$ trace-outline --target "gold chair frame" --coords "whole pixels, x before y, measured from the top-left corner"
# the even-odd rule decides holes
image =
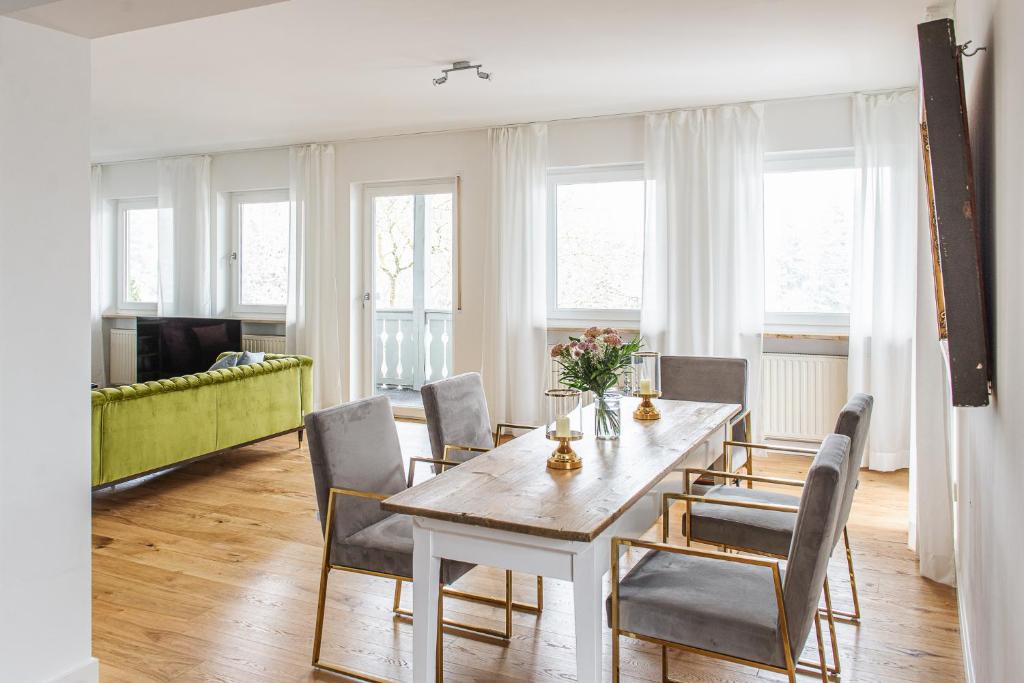
[[[620,683],[620,656],[619,637],[624,636],[661,646],[662,680],[669,683],[681,683],[669,678],[667,651],[669,647],[682,651],[771,671],[787,674],[790,683],[796,683],[796,672],[820,675],[823,682],[828,683],[827,666],[825,661],[820,616],[816,610],[814,616],[819,658],[819,664],[795,662],[790,645],[779,561],[671,545],[640,540],[614,537],[611,543],[611,620],[612,642],[612,683]],[[779,619],[779,627],[786,666],[782,668],[772,664],[745,659],[722,653],[677,643],[619,628],[619,578],[620,546],[644,549],[771,568]],[[799,668],[797,664],[804,665],[806,669]]]
[[[669,511],[672,499],[685,501],[684,530],[686,547],[690,546],[691,539],[708,543],[716,542],[692,536],[692,503],[704,503],[771,511],[796,513],[800,509],[796,506],[758,503],[693,495],[691,491],[691,474],[720,477],[728,474],[733,478],[747,480],[749,485],[754,482],[803,487],[805,482],[800,480],[772,477],[741,475],[719,471],[696,468],[687,468],[684,473],[684,485],[687,492],[681,494],[670,492],[662,493],[662,541],[666,543],[670,532],[670,518]],[[837,678],[841,673],[841,663],[835,624],[838,611],[833,608],[827,573],[823,585],[823,595],[826,609],[819,611],[826,616],[834,665],[827,667],[829,673]],[[740,546],[719,544],[723,550],[732,550],[782,559],[788,559],[782,555],[778,555]],[[849,548],[847,531],[844,526],[844,537],[847,541],[847,556],[852,572],[852,559]],[[855,584],[851,583],[854,593],[854,603],[857,604]],[[817,453],[809,449],[798,449],[802,452]],[[813,666],[813,663],[801,661],[802,665]]]
[[[501,608],[505,608],[507,603],[511,601],[511,609],[522,612],[540,615],[543,610],[543,577],[536,576],[536,604],[513,601],[511,588],[507,588],[505,599],[482,595],[451,589],[445,589],[445,594],[455,598]],[[458,444],[445,444],[441,460],[425,458],[410,458],[410,464],[407,485],[412,488],[414,480],[414,468],[416,463],[427,463],[440,465],[442,468],[455,466],[461,463],[448,457],[451,452],[485,453],[492,449]],[[498,423],[493,436],[494,448],[500,444],[506,430],[516,429],[529,430],[537,429],[538,427],[513,423]],[[401,597],[401,581],[396,587],[395,605]],[[506,586],[510,586],[513,572],[506,570]]]
[[[332,487],[329,491],[317,608],[312,655],[312,666],[358,680],[374,683],[390,683],[385,679],[320,659],[325,613],[328,578],[331,571],[341,571],[394,580],[396,585],[393,609],[397,616],[412,619],[412,611],[399,609],[401,584],[406,581],[412,582],[412,577],[368,570],[330,563],[330,555],[333,533],[333,523],[336,507],[335,498],[342,495],[381,501],[391,496],[387,494]],[[443,618],[443,600],[447,592],[442,582],[438,595],[437,646],[435,660],[435,678],[440,683],[443,679],[443,631],[454,629],[471,634],[476,634],[506,642],[511,638],[512,616],[510,603],[505,609],[505,627],[504,631],[477,626]],[[506,577],[506,596],[511,596],[511,575]],[[428,459],[417,458],[418,461],[435,462]]]
[[[860,622],[861,616],[853,557],[849,536],[848,527],[844,526],[843,531],[843,536],[853,607],[853,612],[838,610],[833,611],[834,616],[839,620],[855,624]],[[814,456],[817,451],[812,448],[805,448],[752,443],[748,441],[741,442],[726,440],[725,445],[727,451],[733,446],[773,451]],[[784,480],[777,478],[766,478],[763,483],[770,483],[785,484],[785,482],[795,480]],[[748,488],[753,488],[753,483],[748,481]]]

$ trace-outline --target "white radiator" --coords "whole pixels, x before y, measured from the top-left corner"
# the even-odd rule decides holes
[[[116,386],[136,383],[136,349],[137,339],[135,330],[114,328],[110,330],[110,357],[109,380],[111,384]]]
[[[242,335],[242,351],[261,352],[279,354],[285,354],[285,337],[277,335]]]
[[[772,354],[762,355],[762,423],[765,437],[769,439],[819,441],[833,431],[836,418],[847,398],[847,358],[843,356],[792,354]]]

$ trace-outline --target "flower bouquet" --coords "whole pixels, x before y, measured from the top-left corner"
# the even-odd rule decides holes
[[[631,363],[631,355],[643,346],[642,337],[635,337],[627,343],[616,329],[591,327],[585,331],[582,337],[569,337],[569,343],[554,345],[550,354],[561,369],[559,380],[564,386],[590,392],[595,395],[595,428],[597,439],[614,439],[619,437],[621,428],[618,400],[620,395],[611,393],[612,388],[616,386],[620,375]]]

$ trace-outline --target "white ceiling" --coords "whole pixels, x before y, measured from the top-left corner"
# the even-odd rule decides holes
[[[58,0],[0,0],[0,12],[21,20],[89,38],[104,36],[255,7],[284,0]]]
[[[446,129],[751,100],[782,98],[904,86],[917,82],[916,29],[929,0],[441,0],[292,0],[281,3],[93,40],[94,157],[101,161],[171,154]],[[441,68],[456,59],[472,59],[494,73],[493,83],[478,79],[471,73],[454,73],[443,87],[431,85]]]

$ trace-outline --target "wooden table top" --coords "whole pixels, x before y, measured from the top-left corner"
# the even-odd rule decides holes
[[[584,459],[579,470],[559,471],[548,469],[545,462],[558,443],[545,438],[543,429],[534,430],[381,502],[387,511],[566,540],[591,541],[678,465],[693,450],[741,410],[738,404],[703,403],[683,401],[655,400],[663,417],[653,421],[636,421],[631,415],[640,399],[624,398],[621,405],[622,433],[619,441],[596,441],[593,432],[593,405],[583,409],[584,439],[572,443],[573,449]]]

